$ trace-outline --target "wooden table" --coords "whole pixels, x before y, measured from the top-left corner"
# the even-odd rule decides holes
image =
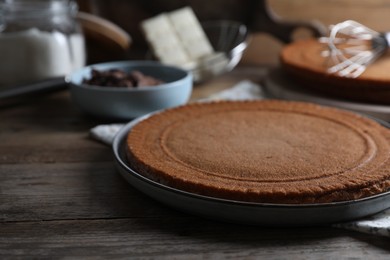
[[[303,259],[309,258],[334,259],[347,258],[386,259],[390,252],[390,239],[328,227],[302,228],[298,229],[268,228],[228,224],[200,218],[182,213],[167,207],[149,198],[132,187],[115,171],[111,148],[91,139],[88,134],[89,129],[95,125],[108,122],[86,117],[73,107],[67,90],[50,94],[0,102],[0,258],[8,258],[90,258],[107,259],[114,258],[188,258],[192,259],[201,258],[213,259],[230,258]],[[250,79],[259,83],[267,70],[259,67],[240,67],[233,72],[195,88],[193,98],[203,97],[232,85],[242,79]]]

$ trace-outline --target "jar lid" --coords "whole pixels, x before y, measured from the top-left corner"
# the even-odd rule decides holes
[[[76,2],[72,0],[37,0],[33,1],[29,0],[7,0],[3,3],[0,3],[0,15],[7,17],[11,17],[20,19],[27,18],[35,18],[40,17],[43,15],[55,15],[62,14],[75,15],[78,10],[78,7]]]

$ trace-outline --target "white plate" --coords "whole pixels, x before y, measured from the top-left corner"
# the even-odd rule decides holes
[[[244,224],[268,226],[304,226],[321,225],[351,220],[360,218],[377,213],[385,209],[390,207],[390,191],[388,192],[362,199],[342,202],[315,204],[304,204],[300,205],[282,204],[253,203],[221,199],[212,197],[208,197],[172,188],[153,181],[137,173],[127,162],[125,152],[126,137],[131,128],[149,115],[135,120],[124,126],[116,136],[113,143],[113,150],[115,157],[116,166],[121,175],[133,186],[149,196],[167,205],[185,212],[217,220]]]
[[[268,96],[274,98],[290,100],[312,102],[324,105],[345,109],[375,117],[390,122],[390,106],[361,103],[338,99],[334,99],[311,92],[308,90],[304,89],[291,79],[280,69],[275,69],[268,74],[264,80],[265,90]]]

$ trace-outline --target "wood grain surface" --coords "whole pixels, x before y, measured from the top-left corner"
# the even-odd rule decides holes
[[[138,46],[144,47],[144,37],[139,29],[139,21],[162,12],[188,5],[194,9],[198,18],[202,21],[223,19],[234,20],[246,23],[250,20],[260,19],[259,14],[253,7],[257,1],[265,1],[274,15],[284,22],[318,22],[326,28],[330,25],[350,19],[355,20],[375,30],[383,32],[390,31],[390,23],[389,19],[390,5],[388,0],[316,0],[296,0],[292,1],[280,0],[220,0],[208,1],[188,0],[184,1],[178,0],[135,0],[131,1],[125,0],[108,1],[100,0],[78,0],[81,10],[93,13],[103,17],[115,23],[128,32],[133,37],[133,45],[130,50],[131,55]],[[278,55],[283,44],[270,33],[252,31],[252,38],[248,48],[243,58],[243,63],[256,64],[278,64]],[[308,36],[305,30],[298,29],[296,33],[297,40]]]
[[[149,198],[129,185],[114,168],[111,148],[89,138],[88,130],[95,125],[109,122],[85,116],[73,106],[68,91],[64,91],[44,95],[0,101],[0,259],[118,259],[122,258],[151,259],[243,259],[388,259],[390,239],[328,227],[294,228],[273,228],[238,225],[209,220],[186,214],[167,207]],[[195,86],[193,100],[229,87],[243,79],[250,79],[259,83],[267,70],[261,67],[241,67],[206,84]]]

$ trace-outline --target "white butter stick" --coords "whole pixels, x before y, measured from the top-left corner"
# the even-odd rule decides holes
[[[142,22],[141,26],[148,42],[153,50],[154,54],[160,61],[164,63],[178,66],[188,70],[193,70],[194,80],[219,74],[225,70],[228,63],[228,59],[224,53],[219,53],[215,52],[200,23],[191,7],[186,7],[167,13],[163,13],[157,16],[148,19]]]
[[[195,14],[190,7],[186,7],[170,12],[168,16],[181,42],[189,56],[193,60],[197,60],[202,57],[212,54],[214,51]]]
[[[182,67],[186,69],[193,69],[199,65],[200,59],[214,54],[214,50],[195,15],[193,11],[190,7],[185,7],[168,13],[164,13],[146,20],[141,23],[141,27],[145,35],[146,39],[152,48],[155,55],[161,62]]]
[[[152,48],[155,55],[160,61],[167,64],[176,65],[180,66],[192,62],[188,55],[176,33],[176,32],[172,26],[170,20],[166,14],[161,14],[159,15],[145,20],[141,23],[141,27],[145,35],[146,39]]]

